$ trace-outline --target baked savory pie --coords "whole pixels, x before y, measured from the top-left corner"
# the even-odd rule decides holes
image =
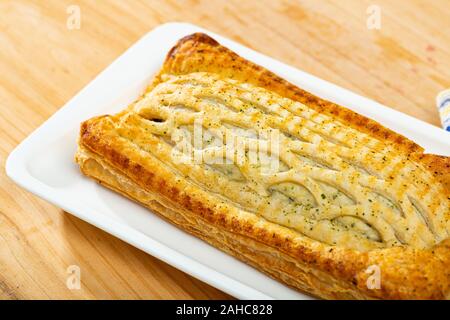
[[[168,54],[162,69],[142,96],[121,113],[93,118],[82,123],[76,159],[83,173],[104,185],[144,205],[181,228],[294,288],[322,298],[450,299],[450,158],[426,154],[421,147],[375,122],[342,107],[319,98],[298,88],[265,69],[242,58],[204,34],[197,33],[181,39]]]

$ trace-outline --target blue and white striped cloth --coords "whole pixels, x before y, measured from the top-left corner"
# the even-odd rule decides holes
[[[436,102],[441,120],[442,125],[444,129],[445,130],[450,132],[450,88],[439,93],[436,98]]]

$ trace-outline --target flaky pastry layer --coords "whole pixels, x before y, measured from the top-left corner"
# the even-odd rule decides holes
[[[112,189],[143,204],[185,230],[297,289],[325,298],[449,298],[450,274],[449,210],[450,206],[450,158],[424,154],[419,146],[373,121],[305,92],[266,70],[238,56],[204,34],[194,34],[181,40],[169,53],[162,69],[141,98],[118,115],[97,117],[84,122],[81,127],[77,160],[83,173]],[[185,154],[177,152],[177,137],[195,134],[194,124],[201,119],[202,144],[200,148],[193,143],[188,154],[200,157],[204,162],[183,162]],[[227,164],[217,164],[210,161],[227,154],[229,137],[237,137],[245,142],[245,154],[243,162],[232,156]],[[268,136],[275,130],[280,133],[277,166],[268,155],[275,152],[267,146]],[[256,165],[249,161],[252,148],[266,149],[268,162],[259,157]],[[374,267],[381,272],[380,288],[369,285]]]

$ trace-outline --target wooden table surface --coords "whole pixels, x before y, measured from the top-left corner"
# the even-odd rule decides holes
[[[32,1],[0,0],[0,160],[3,168],[8,155],[15,146],[64,104],[134,42],[159,24],[171,21],[191,22],[230,38],[256,50],[435,125],[440,123],[434,104],[436,93],[450,86],[450,8],[449,0],[357,0],[261,1],[255,0],[219,1],[154,1],[60,0]],[[157,299],[226,299],[231,297],[191,277],[51,205],[16,186],[7,178],[3,169],[0,174],[0,299],[40,298],[61,299],[69,298],[84,299],[144,298]],[[368,8],[373,2],[379,6],[381,17],[381,29],[367,29]],[[67,288],[68,268],[71,264],[79,266],[81,271],[81,288],[77,290]],[[69,5],[78,5],[81,13],[80,29],[67,28]]]

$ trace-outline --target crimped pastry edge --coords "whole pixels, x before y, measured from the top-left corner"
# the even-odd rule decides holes
[[[450,239],[445,240],[430,250],[422,250],[406,247],[398,247],[364,252],[328,246],[300,236],[294,237],[282,227],[273,226],[269,230],[261,229],[236,215],[225,207],[218,209],[200,191],[188,195],[179,189],[175,180],[162,170],[141,165],[140,160],[129,158],[114,141],[114,137],[104,135],[108,131],[103,122],[104,116],[89,120],[82,124],[80,135],[80,145],[82,149],[87,149],[113,168],[136,183],[141,189],[162,195],[162,206],[170,202],[175,203],[203,221],[208,225],[223,229],[237,236],[242,236],[268,247],[325,274],[341,286],[344,292],[350,284],[352,294],[331,294],[325,290],[314,288],[300,288],[298,284],[294,286],[312,293],[319,291],[317,295],[326,298],[363,298],[406,299],[416,298],[423,299],[449,299],[450,275],[448,269],[450,261]],[[298,96],[309,99],[308,105],[315,104],[318,110],[337,117],[344,122],[376,137],[383,138],[398,144],[400,151],[409,153],[432,170],[440,170],[434,175],[437,181],[446,185],[449,168],[449,158],[423,154],[421,148],[409,140],[370,120],[341,107],[315,97],[291,85],[266,70],[239,57],[207,36],[200,34],[195,34],[181,40],[169,53],[161,73],[181,73],[194,71],[187,59],[198,54],[213,55],[215,61],[219,61],[225,56],[232,57],[232,66],[221,65],[221,73],[230,68],[233,74],[244,73],[233,78],[248,81],[279,93],[284,89],[287,93],[283,95],[303,103]],[[365,272],[368,266],[374,264],[381,266],[382,272],[382,288],[378,290],[367,290],[366,281],[368,276]],[[158,83],[158,75],[148,90]],[[184,70],[177,70],[177,66],[184,66]],[[258,268],[263,269],[257,263],[253,262]],[[244,79],[245,74],[252,80]],[[172,200],[168,200],[171,195],[175,195]],[[248,74],[250,69],[254,75]],[[273,275],[281,280],[281,276]],[[218,244],[213,244],[223,250]]]

